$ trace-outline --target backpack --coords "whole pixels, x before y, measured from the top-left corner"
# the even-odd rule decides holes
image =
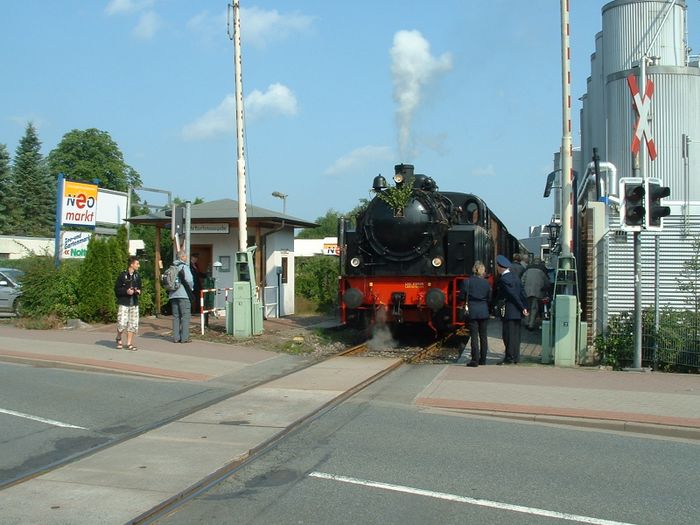
[[[161,282],[166,291],[171,292],[175,291],[180,288],[181,281],[180,283],[179,272],[180,270],[178,266],[174,264],[171,264],[166,271],[162,274],[161,278]]]

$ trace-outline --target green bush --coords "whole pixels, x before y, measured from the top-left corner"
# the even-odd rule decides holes
[[[339,267],[338,257],[324,256],[315,256],[296,259],[296,280],[295,285],[297,294],[307,299],[316,305],[316,311],[325,313],[330,312],[337,306]]]
[[[145,278],[140,271],[142,282],[142,291],[139,297],[139,307],[140,315],[151,315],[155,313],[155,286],[152,279]],[[167,301],[167,296],[165,300]]]
[[[81,320],[88,322],[113,322],[116,318],[117,309],[114,288],[117,276],[116,271],[117,265],[114,258],[118,253],[109,240],[94,237],[90,240],[87,255],[83,261],[80,273],[79,304],[78,314]],[[125,262],[121,265],[126,267]]]
[[[78,290],[79,289],[81,260],[66,260],[57,269],[53,257],[45,256],[32,256],[23,260],[22,268],[27,272],[22,283],[22,315],[30,318],[49,317],[56,317],[64,321],[68,319],[78,317]]]
[[[614,315],[609,318],[608,326],[605,332],[594,339],[594,345],[601,364],[605,366],[611,366],[615,369],[619,369],[632,364],[634,353],[634,317],[628,311],[618,315]]]
[[[109,238],[95,236],[91,239],[86,259],[66,259],[57,267],[53,256],[43,255],[36,255],[11,262],[8,266],[19,268],[26,272],[23,280],[21,306],[24,326],[44,326],[49,327],[72,318],[78,318],[87,322],[113,322],[116,318],[117,306],[114,285],[120,272],[126,270],[128,263],[128,254],[125,230],[121,227],[117,236]],[[142,292],[139,298],[140,311],[142,315],[155,313],[155,282],[151,279],[144,277],[143,267],[139,272],[142,277]],[[47,323],[38,323],[41,318],[51,321]]]

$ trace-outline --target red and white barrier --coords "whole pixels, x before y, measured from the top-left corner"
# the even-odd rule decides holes
[[[205,319],[205,313],[214,313],[216,316],[216,308],[215,306],[210,309],[204,310],[204,294],[214,292],[218,294],[221,292],[225,292],[225,303],[229,302],[228,301],[228,295],[230,288],[215,288],[211,289],[204,289],[200,290],[200,316],[201,334],[204,335]]]

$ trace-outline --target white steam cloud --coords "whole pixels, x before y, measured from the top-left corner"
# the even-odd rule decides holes
[[[446,53],[438,58],[431,56],[430,45],[418,30],[411,31],[403,30],[397,32],[394,36],[393,45],[390,52],[392,60],[393,96],[397,105],[396,114],[399,138],[399,152],[402,159],[408,160],[412,157],[411,138],[411,125],[416,111],[419,106],[424,90],[436,76],[453,68],[450,54]]]

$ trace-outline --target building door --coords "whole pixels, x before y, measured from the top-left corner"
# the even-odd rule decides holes
[[[199,279],[200,281],[200,288],[204,287],[204,277],[213,275],[212,260],[212,245],[196,245],[192,244],[190,247],[190,254],[193,255],[197,254],[198,258],[198,266],[200,273]]]

